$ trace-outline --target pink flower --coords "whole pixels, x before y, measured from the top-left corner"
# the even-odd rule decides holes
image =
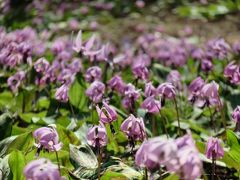
[[[204,85],[201,91],[201,96],[205,101],[206,105],[210,105],[214,106],[215,105],[219,105],[219,96],[218,92],[219,86],[215,81],[211,81],[213,82]]]
[[[41,159],[34,160],[30,162],[25,166],[24,170],[24,174],[26,178],[26,180],[42,180],[46,179],[51,180],[63,180],[63,179],[60,175],[60,173],[58,169],[57,165],[53,164],[50,160],[43,158],[39,158]]]
[[[207,157],[207,158],[211,159],[215,159],[222,158],[224,155],[224,151],[220,143],[220,140],[217,138],[209,137],[207,144],[207,148],[205,153]]]
[[[198,101],[202,101],[201,100],[200,96],[202,88],[203,87],[205,83],[203,79],[201,77],[197,77],[197,78],[193,80],[190,84],[188,88],[189,92],[189,95],[188,100],[193,103],[197,102],[198,104]]]
[[[232,78],[234,73],[235,73],[236,70],[238,66],[236,65],[234,61],[232,62],[231,62],[225,67],[224,72],[224,76],[228,78]]]
[[[232,117],[233,119],[236,123],[240,123],[240,106],[237,106],[232,113]]]
[[[102,99],[104,94],[105,89],[105,85],[102,82],[98,81],[94,81],[86,91],[86,95],[95,103],[99,103]]]
[[[155,97],[151,96],[149,97],[147,97],[143,102],[141,106],[141,108],[145,109],[146,110],[148,111],[146,112],[152,113],[154,114],[159,113],[159,112],[161,108],[161,102],[153,98]]]
[[[152,82],[147,82],[149,83],[146,83],[144,92],[144,96],[146,97],[153,96],[157,95],[157,90],[156,89],[152,84]]]
[[[68,86],[65,84],[64,84],[56,90],[55,97],[56,99],[62,102],[67,102],[69,97],[68,96],[69,86]]]
[[[49,151],[58,151],[62,148],[63,144],[60,142],[59,141],[59,137],[57,132],[55,128],[53,126],[52,128],[48,127],[41,127],[43,128],[38,128],[38,129],[34,131],[33,135],[38,144],[37,143],[37,147],[41,150],[41,148],[43,148]]]
[[[149,78],[149,72],[146,66],[142,65],[138,65],[134,67],[133,67],[132,71],[135,77],[135,78],[139,79],[146,80]]]
[[[208,72],[212,70],[213,69],[213,65],[211,60],[206,59],[202,59],[201,64],[201,69],[206,72]]]
[[[7,83],[9,87],[10,87],[13,92],[16,92],[21,85],[25,78],[26,77],[26,73],[24,71],[20,71],[18,72],[14,75],[8,78]]]
[[[159,94],[164,98],[170,99],[174,99],[176,95],[176,91],[174,85],[173,87],[172,83],[167,83],[167,82],[165,83],[161,83],[163,84],[159,85],[157,89]]]
[[[107,145],[107,141],[108,142],[106,130],[104,126],[100,124],[101,125],[95,126],[94,126],[88,130],[87,136],[87,140],[88,144],[94,147],[99,148]]]
[[[180,90],[182,88],[181,77],[180,73],[176,70],[172,70],[168,75],[167,78],[167,82],[172,83],[176,88]]]
[[[50,66],[48,61],[44,58],[41,58],[37,60],[34,64],[34,68],[36,72],[41,73],[46,73],[46,72],[49,68]]]
[[[146,135],[145,130],[145,126],[142,118],[137,118],[133,115],[132,114],[122,123],[121,128],[121,130],[131,139],[136,140],[134,141],[139,140],[143,141],[145,139]]]
[[[120,93],[121,94],[125,93],[124,92],[125,84],[122,79],[121,76],[117,75],[116,75],[113,77],[107,82],[108,86],[109,87],[114,90]]]
[[[135,102],[140,96],[139,90],[136,90],[134,85],[133,85],[130,83],[126,85],[124,93],[124,97],[122,101],[123,106],[126,108],[132,108],[130,109],[135,108],[133,107]]]
[[[117,120],[117,115],[116,111],[105,102],[103,102],[103,107],[100,109],[97,105],[96,107],[98,114],[99,117],[101,122],[105,124],[113,122],[115,120]]]
[[[88,68],[85,74],[85,79],[86,81],[91,83],[92,82],[96,80],[101,80],[102,72],[100,67],[96,66],[91,66],[93,67]]]

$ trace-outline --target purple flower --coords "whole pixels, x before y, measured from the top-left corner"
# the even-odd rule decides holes
[[[73,46],[73,50],[77,52],[77,53],[81,53],[79,52],[84,49],[82,39],[82,30],[79,31]]]
[[[238,66],[236,65],[234,61],[231,62],[225,67],[224,72],[224,76],[228,78],[232,78]]]
[[[237,106],[234,110],[231,115],[232,115],[233,120],[237,123],[240,123],[240,106]]]
[[[208,72],[212,70],[213,69],[213,65],[211,60],[206,59],[202,59],[201,62],[201,69],[206,72]]]
[[[219,96],[218,92],[219,86],[215,81],[211,81],[213,82],[204,85],[201,91],[201,97],[204,99],[207,106],[210,105],[219,105]]]
[[[207,148],[205,153],[207,157],[207,158],[211,159],[215,159],[222,158],[224,155],[224,151],[220,143],[220,140],[217,138],[209,137],[207,144]]]
[[[10,87],[13,92],[16,92],[24,80],[26,75],[24,71],[20,71],[18,72],[14,75],[8,78],[7,82],[9,87]]]
[[[203,50],[199,48],[195,48],[197,49],[194,49],[191,53],[192,58],[194,59],[201,60],[203,58],[204,54]]]
[[[37,143],[37,148],[39,148],[41,150],[43,148],[49,151],[58,151],[62,148],[63,144],[60,142],[59,141],[59,137],[57,132],[55,128],[53,126],[52,128],[48,127],[41,127],[43,128],[38,128],[38,129],[34,131],[33,135]]]
[[[99,117],[101,122],[105,124],[113,122],[115,120],[117,120],[117,115],[116,111],[105,102],[103,102],[103,107],[100,109],[97,105],[96,107],[98,114]]]
[[[170,83],[166,82],[167,83],[161,83],[163,84],[159,85],[157,89],[159,94],[164,98],[170,99],[174,99],[176,95],[176,90],[174,86]]]
[[[88,130],[87,136],[87,140],[88,144],[94,147],[99,148],[107,145],[108,139],[107,140],[107,135],[105,127],[101,124],[97,126],[94,126]]]
[[[44,58],[41,58],[37,60],[34,64],[34,68],[36,72],[41,73],[46,73],[46,72],[49,68],[50,66],[48,61]]]
[[[132,71],[135,77],[135,78],[139,79],[146,80],[149,78],[149,72],[146,66],[142,65],[138,65],[134,67],[133,67]]]
[[[64,69],[60,72],[60,73],[57,78],[57,82],[58,81],[63,84],[69,85],[73,83],[75,76],[75,74],[70,70],[72,69],[66,69],[68,68]]]
[[[224,39],[216,39],[214,40],[210,40],[207,45],[207,51],[211,53],[212,53],[213,57],[215,57],[219,59],[223,59],[227,57],[228,51],[229,53],[230,48],[229,44],[226,43]]]
[[[68,96],[69,86],[65,84],[64,84],[56,90],[55,97],[56,99],[62,102],[67,102],[69,98]]]
[[[82,70],[82,66],[81,59],[77,58],[75,58],[73,59],[71,65],[70,63],[68,67],[73,73],[74,74],[80,72]]]
[[[125,86],[125,84],[122,79],[121,76],[117,75],[116,75],[110,79],[107,83],[108,87],[109,87],[114,90],[120,93],[121,94],[125,93],[124,92]]]
[[[193,80],[190,84],[188,88],[189,92],[190,96],[189,94],[188,100],[193,103],[197,102],[196,101],[196,99],[197,101],[200,95],[201,91],[201,90],[205,83],[203,79],[201,77],[197,77],[197,78]]]
[[[238,42],[236,42],[234,43],[232,48],[234,53],[238,55],[240,54],[240,43]]]
[[[145,139],[146,135],[145,130],[145,126],[142,118],[136,118],[134,115],[130,114],[130,115],[121,125],[121,131],[123,131],[130,139],[135,140],[133,141],[139,140],[143,141]]]
[[[88,68],[85,74],[85,80],[90,83],[95,81],[97,80],[101,80],[102,72],[100,67],[96,66],[91,66],[93,67]]]
[[[141,108],[145,109],[146,110],[148,111],[146,112],[152,113],[154,114],[159,113],[159,112],[161,108],[161,102],[157,100],[152,96],[148,97],[143,101],[143,103],[141,104]]]
[[[51,180],[60,180],[64,179],[60,176],[60,173],[58,169],[57,165],[53,164],[50,160],[43,158],[39,158],[41,159],[34,160],[30,162],[25,166],[24,170],[24,174],[26,178],[26,180],[42,180],[46,179]]]
[[[172,83],[176,88],[180,90],[182,87],[181,81],[181,77],[180,73],[176,70],[172,70],[168,75],[167,78],[167,82]]]
[[[133,85],[130,83],[126,85],[124,93],[124,97],[122,101],[122,103],[125,108],[129,108],[133,109],[134,103],[140,96],[139,90],[136,90],[134,85]]]
[[[104,94],[105,89],[105,85],[102,82],[98,81],[94,81],[86,91],[86,95],[95,103],[99,103],[102,99]]]
[[[156,89],[152,84],[152,82],[147,82],[149,83],[146,83],[144,92],[144,96],[146,97],[153,96],[157,95],[157,90]]]

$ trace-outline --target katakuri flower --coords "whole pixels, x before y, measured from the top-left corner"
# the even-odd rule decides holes
[[[97,112],[101,122],[105,124],[110,123],[116,120],[117,120],[117,114],[114,108],[109,106],[106,102],[103,102],[103,106],[100,110],[99,106],[96,106]]]
[[[207,144],[207,148],[205,153],[207,157],[207,158],[212,159],[218,159],[223,157],[224,155],[224,151],[220,143],[220,140],[218,138],[210,137],[209,138]]]
[[[88,144],[96,148],[100,148],[107,145],[107,141],[108,142],[106,130],[103,124],[101,124],[97,126],[96,125],[90,128],[87,133],[87,140]]]

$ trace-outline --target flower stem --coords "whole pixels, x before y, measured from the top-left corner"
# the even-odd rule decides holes
[[[226,132],[227,130],[225,117],[224,112],[224,107],[219,96],[218,97],[219,104],[221,111],[220,109],[221,113],[221,117],[225,132],[224,133],[225,137],[226,136]]]
[[[178,134],[180,137],[181,133],[180,123],[179,114],[178,107],[176,98],[174,98],[174,102],[177,115],[178,127]]]
[[[212,127],[213,128],[215,133],[216,133],[216,128],[213,121],[213,116],[210,106],[207,106],[209,110],[210,114],[210,120]]]
[[[167,136],[168,139],[169,137],[168,131],[166,126],[167,124],[167,122],[164,116],[162,115],[160,107],[159,109],[158,106],[157,107],[159,111],[159,113],[163,120],[163,124],[164,130]]]
[[[55,151],[56,159],[57,159],[58,169],[61,177],[61,175],[60,162],[59,160],[58,153],[59,152]]]
[[[148,171],[146,167],[145,168],[145,180],[148,180]]]
[[[101,148],[99,148],[98,157],[98,180],[100,180],[100,179],[101,175],[100,177],[101,167],[101,161],[102,159]]]
[[[154,116],[152,116],[152,130],[153,136],[156,136],[157,135],[157,131],[156,126],[157,128],[156,118],[155,120]]]

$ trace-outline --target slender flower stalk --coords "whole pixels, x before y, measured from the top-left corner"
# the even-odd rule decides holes
[[[99,148],[98,157],[98,180],[100,180],[101,174],[100,175],[101,171],[101,165],[102,157],[101,148]]]
[[[58,168],[60,176],[61,176],[61,171],[59,158],[58,153],[59,152],[55,151],[56,158],[57,160]]]
[[[179,116],[179,112],[176,98],[175,96],[174,101],[175,107],[177,115],[178,127],[178,134],[180,137],[181,133],[180,122]]]
[[[148,180],[148,171],[146,166],[144,169],[145,177],[145,179]]]
[[[208,107],[210,114],[210,119],[211,125],[215,133],[216,133],[216,128],[213,121],[213,114],[211,110],[211,108],[208,104],[207,108]]]
[[[222,123],[224,127],[225,132],[224,130],[225,137],[226,135],[227,130],[225,117],[224,112],[224,107],[219,96],[218,95],[219,106],[221,114]]]

